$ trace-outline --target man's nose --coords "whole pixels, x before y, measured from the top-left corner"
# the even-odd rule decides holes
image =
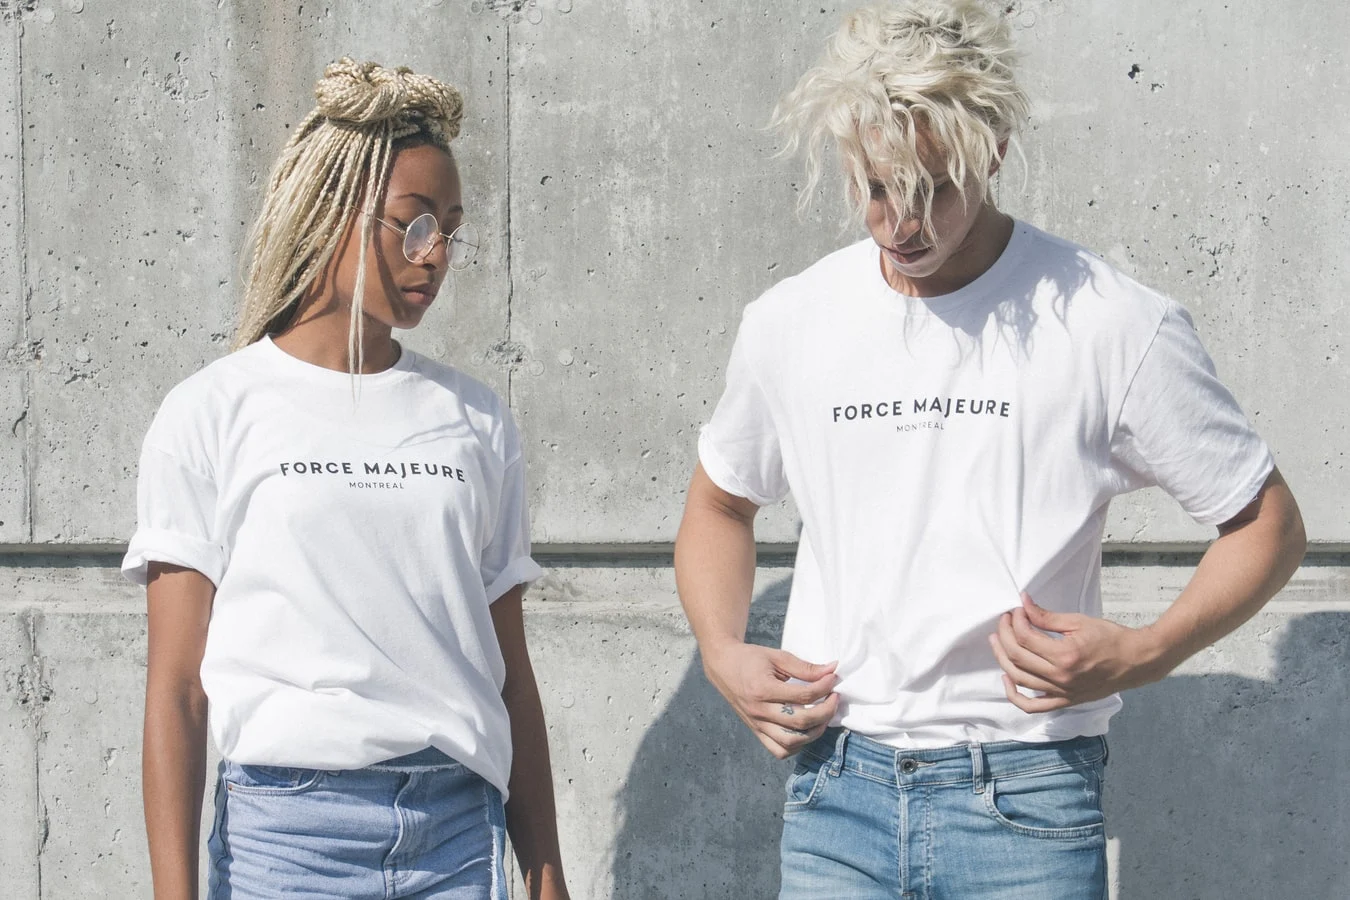
[[[893,214],[897,216],[892,229],[893,239],[896,244],[905,244],[922,229],[922,220],[920,216],[912,214],[907,216],[900,216]]]

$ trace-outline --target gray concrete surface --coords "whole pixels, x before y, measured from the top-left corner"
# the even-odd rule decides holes
[[[458,157],[471,216],[490,238],[476,266],[455,278],[409,345],[484,378],[510,399],[527,437],[536,541],[559,565],[533,591],[527,612],[552,733],[566,856],[577,898],[770,897],[774,888],[781,766],[767,758],[703,681],[660,547],[674,535],[698,429],[715,402],[742,305],[844,240],[830,183],[801,222],[793,214],[801,167],[772,157],[777,139],[762,130],[775,97],[810,63],[845,4],[526,0],[410,0],[399,2],[132,4],[101,0],[0,0],[0,695],[0,898],[148,897],[137,775],[144,631],[140,597],[109,568],[134,524],[134,470],[140,438],[165,390],[225,349],[239,287],[237,252],[274,155],[309,102],[321,65],[343,53],[407,64],[457,82],[469,101]],[[1345,364],[1345,222],[1350,210],[1349,124],[1341,97],[1350,79],[1350,7],[1327,0],[1157,3],[1009,0],[1035,105],[1032,124],[997,185],[1001,203],[1029,221],[1082,243],[1188,306],[1225,379],[1271,441],[1320,547],[1292,586],[1254,622],[1162,683],[1137,692],[1116,722],[1109,782],[1113,898],[1350,897],[1346,696],[1350,669],[1350,375]],[[1145,621],[1173,597],[1206,536],[1155,491],[1118,501],[1109,524],[1108,611],[1124,621]],[[754,632],[773,641],[790,571],[762,569]],[[790,503],[763,515],[762,540],[792,541],[797,523]]]
[[[1350,579],[1343,568],[1309,565],[1270,607],[1233,636],[1196,657],[1166,681],[1134,692],[1113,724],[1107,795],[1114,898],[1188,900],[1283,897],[1338,900],[1350,894],[1350,757],[1343,749],[1350,718]],[[783,764],[772,761],[707,684],[674,594],[668,566],[587,567],[554,568],[531,591],[526,623],[548,718],[564,850],[575,897],[633,898],[757,898],[774,896]],[[0,834],[0,894],[8,898],[149,897],[138,785],[144,630],[139,594],[97,559],[0,559],[0,738],[0,800],[8,819]],[[1149,622],[1185,582],[1182,566],[1113,566],[1106,571],[1104,593],[1110,617],[1128,623]],[[751,631],[759,642],[776,642],[792,571],[770,567],[759,572]]]
[[[25,370],[29,355],[24,312],[26,305],[22,267],[23,256],[21,135],[19,111],[19,28],[15,17],[0,13],[0,103],[0,340],[4,340],[5,352],[0,357],[0,404],[5,414],[0,417],[0,469],[6,476],[0,479],[0,541],[18,543],[29,540],[28,490],[24,449],[28,393]]]
[[[6,823],[0,830],[0,877],[7,883],[7,895],[22,900],[37,896],[39,854],[48,833],[37,793],[39,768],[37,754],[40,699],[44,690],[40,673],[35,669],[30,614],[7,609],[0,616],[0,652],[5,663],[0,679],[4,692],[0,699],[0,740],[4,749],[0,756],[0,794],[6,814]]]
[[[124,538],[132,526],[136,449],[158,401],[172,384],[227,349],[239,284],[238,251],[272,161],[291,128],[312,107],[312,84],[325,62],[341,53],[406,63],[462,84],[471,107],[460,152],[469,203],[490,234],[505,234],[504,22],[497,16],[475,16],[464,30],[462,10],[451,4],[404,4],[381,14],[378,28],[356,27],[359,7],[341,15],[317,4],[297,11],[264,4],[220,5],[185,16],[168,6],[94,3],[44,3],[15,20],[22,26],[23,240],[22,324],[29,341],[12,352],[29,382],[27,470],[32,483],[32,540],[36,543],[95,543]],[[492,349],[505,335],[508,299],[506,242],[498,237],[469,275],[456,280],[412,343],[436,358],[463,360],[504,390]],[[408,47],[408,34],[422,34],[421,47]]]
[[[721,389],[721,370],[744,302],[840,242],[837,201],[828,189],[801,223],[793,215],[799,164],[770,158],[777,142],[762,129],[774,98],[810,60],[837,19],[838,5],[560,4],[546,1],[505,16],[509,3],[397,3],[374,18],[354,4],[225,4],[180,16],[154,4],[10,0],[3,26],[12,50],[0,65],[12,112],[0,122],[0,163],[15,174],[0,186],[1,238],[21,248],[2,263],[8,346],[0,391],[17,410],[0,448],[0,465],[26,445],[26,479],[6,479],[0,540],[87,544],[125,539],[132,526],[132,470],[141,433],[166,388],[224,349],[238,287],[236,251],[273,155],[309,102],[308,90],[322,62],[341,52],[407,62],[463,83],[471,103],[460,154],[470,206],[492,240],[482,262],[463,277],[409,343],[487,378],[509,395],[531,439],[537,538],[555,542],[671,539],[698,429]],[[1321,101],[1347,80],[1350,56],[1339,52],[1350,10],[1329,2],[1307,4],[1305,15],[1262,16],[1255,4],[1186,4],[1160,16],[1145,2],[1075,5],[1032,0],[1011,4],[1036,105],[1034,122],[998,190],[1008,209],[1086,245],[1190,306],[1224,376],[1273,443],[1318,541],[1350,541],[1350,495],[1345,460],[1350,414],[1341,328],[1345,251],[1339,234],[1350,205],[1346,118]],[[1119,503],[1112,539],[1163,542],[1204,538],[1164,497],[1146,493]],[[796,531],[790,507],[766,519],[764,538],[789,541]],[[32,481],[27,508],[14,486]]]
[[[1225,382],[1270,441],[1302,504],[1313,539],[1344,542],[1350,530],[1350,480],[1345,452],[1350,436],[1344,319],[1345,250],[1336,225],[1350,215],[1350,168],[1344,148],[1350,139],[1350,121],[1321,102],[1350,81],[1350,57],[1345,52],[1350,6],[1304,2],[1274,9],[1254,2],[1157,4],[1133,0],[1117,3],[1022,2],[1014,4],[1036,107],[1024,143],[1028,167],[1024,191],[1016,165],[1002,186],[1009,209],[1092,248],[1128,273],[1188,306]],[[1108,541],[1201,540],[1204,534],[1162,495],[1150,491],[1116,503]]]

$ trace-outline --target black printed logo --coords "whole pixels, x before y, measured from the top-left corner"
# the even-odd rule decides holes
[[[432,462],[361,462],[325,460],[317,461],[299,461],[279,463],[279,471],[283,477],[342,476],[375,476],[378,480],[349,480],[348,487],[359,489],[405,489],[409,480],[448,479],[460,483],[466,482],[464,470],[456,466]]]
[[[957,397],[937,395],[930,397],[863,402],[836,405],[831,408],[831,423],[849,423],[874,420],[896,420],[924,416],[920,421],[895,422],[896,431],[907,432],[927,429],[944,430],[944,420],[952,418],[1010,418],[1012,405],[1010,401],[991,398]]]

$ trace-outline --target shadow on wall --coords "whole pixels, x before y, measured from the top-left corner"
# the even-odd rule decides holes
[[[776,761],[735,715],[706,678],[697,652],[662,714],[645,733],[616,802],[618,821],[612,859],[613,897],[625,900],[755,900],[777,896],[782,787],[792,764]],[[752,642],[776,647],[780,644],[783,613],[792,582],[789,577],[766,588],[752,603],[748,634]]]
[[[1131,693],[1112,725],[1106,796],[1108,832],[1119,844],[1119,900],[1237,900],[1284,897],[1306,900],[1344,900],[1350,896],[1350,677],[1350,613],[1320,612],[1290,620],[1275,647],[1275,681],[1225,675],[1177,676]],[[629,900],[755,900],[777,896],[782,788],[789,766],[770,757],[708,683],[696,655],[662,715],[646,733],[616,802],[619,820],[612,861],[613,897]],[[751,606],[751,640],[776,647],[791,580],[787,578],[764,591]]]
[[[1289,620],[1274,648],[1274,681],[1228,675],[1175,676],[1132,693],[1113,724],[1106,794],[1108,830],[1120,843],[1118,874],[1121,900],[1234,900],[1238,898],[1297,898],[1301,900],[1346,900],[1350,895],[1350,650],[1350,612],[1316,612]]]

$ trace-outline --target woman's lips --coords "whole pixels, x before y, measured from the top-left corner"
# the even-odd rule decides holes
[[[437,292],[437,287],[430,285],[425,286],[407,287],[402,289],[402,293],[413,303],[419,305],[428,305],[435,299]]]

